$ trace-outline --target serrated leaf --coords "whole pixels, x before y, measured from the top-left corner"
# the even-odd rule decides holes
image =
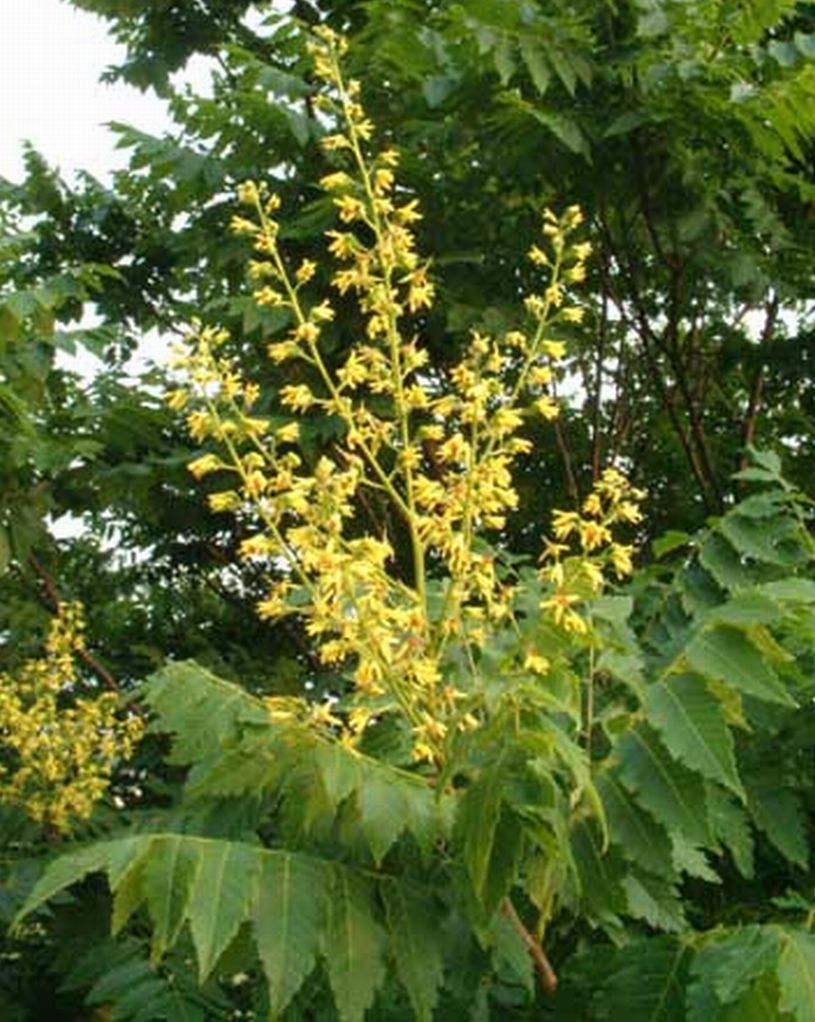
[[[781,948],[777,969],[777,976],[780,992],[779,1006],[782,1012],[789,1012],[797,1022],[815,1022],[815,936],[802,930],[785,929],[780,932]]]
[[[764,832],[772,844],[791,862],[804,868],[808,867],[809,851],[804,820],[799,801],[795,793],[781,786],[781,782],[762,782],[752,783],[745,777],[749,810],[757,827]]]
[[[704,784],[700,776],[689,771],[669,755],[654,731],[646,726],[642,726],[625,734],[617,746],[616,750],[621,780],[648,812],[670,832],[675,829],[681,831],[693,843],[706,844],[711,837],[707,818]]]
[[[672,846],[672,857],[675,870],[679,873],[683,873],[690,877],[701,879],[708,883],[721,883],[720,879],[711,867],[708,857],[704,850],[680,832],[675,832],[671,834]]]
[[[732,796],[718,787],[710,786],[707,793],[710,821],[714,836],[729,850],[737,869],[747,880],[754,876],[754,844],[748,818],[744,809],[733,800]]]
[[[406,824],[404,800],[404,792],[393,789],[387,778],[371,771],[357,790],[357,800],[359,808],[361,824],[375,861],[378,865],[401,834]]]
[[[465,793],[458,807],[456,822],[465,863],[476,897],[480,899],[484,895],[497,825],[500,816],[503,793],[503,781],[499,764],[495,764],[492,768],[472,784]]]
[[[602,134],[605,139],[627,134],[633,131],[652,120],[653,114],[647,111],[639,110],[628,110],[616,117]],[[666,553],[678,546],[684,546],[688,536],[684,533],[669,531],[654,541],[652,547],[657,558],[661,558]],[[674,538],[683,537],[682,541],[677,543],[673,542]],[[662,543],[667,543],[667,548],[661,549]]]
[[[329,800],[335,809],[360,785],[360,765],[359,758],[336,742],[321,742],[314,747],[314,754],[319,770],[324,789]]]
[[[407,991],[415,1016],[421,1022],[431,1022],[443,976],[443,959],[438,918],[427,898],[417,891],[408,889],[401,883],[394,881],[384,883],[381,889],[386,911],[391,950],[399,979]]]
[[[564,86],[571,96],[574,96],[578,75],[578,70],[572,59],[561,50],[554,46],[548,48],[547,54],[552,65]]]
[[[782,609],[765,586],[735,595],[725,603],[718,606],[707,614],[707,621],[744,628],[758,624],[771,624],[777,622],[782,614]]]
[[[194,880],[200,866],[200,856],[198,847],[190,842],[186,835],[168,835],[154,840],[151,844],[139,877],[142,882],[153,927],[152,936],[151,955],[154,962],[161,958],[165,951],[176,942],[186,918]]]
[[[725,589],[734,590],[753,584],[755,577],[754,571],[744,564],[731,544],[724,537],[714,533],[706,538],[699,551],[699,562],[710,573],[717,583]]]
[[[788,548],[784,542],[792,538],[796,528],[792,520],[781,520],[768,527],[767,523],[739,515],[737,509],[722,518],[718,525],[718,529],[731,544],[739,555],[752,558],[758,562],[780,567],[793,567],[800,563],[800,554]]]
[[[575,121],[559,114],[529,107],[530,111],[535,119],[546,128],[571,152],[588,158],[590,151],[585,135]]]
[[[662,878],[640,873],[631,873],[621,881],[628,903],[628,913],[632,918],[641,919],[655,929],[667,932],[680,932],[686,925],[682,903],[675,885]]]
[[[16,926],[26,916],[56,895],[92,873],[106,871],[109,859],[110,847],[115,842],[103,842],[86,847],[70,854],[61,856],[51,863],[34,886],[23,905],[15,917],[12,926]]]
[[[742,797],[743,791],[735,763],[733,738],[717,699],[709,693],[703,681],[691,675],[672,675],[665,680],[649,686],[646,693],[645,708],[649,721],[659,731],[663,743],[673,757],[711,780],[719,782]]]
[[[493,60],[502,85],[507,85],[517,69],[514,56],[514,42],[507,35],[502,35],[498,39],[493,50]]]
[[[549,65],[541,49],[529,39],[523,38],[520,42],[520,52],[535,87],[540,95],[544,95],[550,83],[551,73]]]
[[[523,846],[524,829],[517,815],[504,805],[501,812],[495,832],[484,885],[481,895],[481,904],[487,916],[491,916],[509,892],[516,879]]]
[[[744,632],[727,626],[720,626],[700,633],[686,646],[685,655],[691,667],[705,677],[709,677],[736,687],[744,693],[760,700],[793,707],[796,703],[785,690],[777,674]]]
[[[259,850],[243,843],[187,837],[195,841],[200,861],[190,898],[188,913],[191,933],[196,952],[201,982],[206,980],[220,956],[234,937],[242,923],[248,919],[250,901],[255,890],[260,864]]]
[[[124,928],[134,913],[146,900],[143,872],[144,863],[143,858],[137,858],[131,865],[130,869],[124,872],[115,887],[111,921],[111,931],[113,935],[119,934]],[[114,887],[112,879],[110,887]]]
[[[809,603],[815,602],[815,581],[804,578],[787,578],[763,584],[760,588],[762,592],[767,594],[771,599],[782,601],[787,600],[796,602]]]
[[[765,928],[756,926],[744,928],[717,946],[719,953],[714,978],[714,985],[717,996],[722,1003],[727,1004],[737,1000],[763,972],[767,971],[775,963],[778,953],[778,942],[774,935]]]
[[[651,544],[654,556],[658,559],[661,559],[671,552],[686,547],[691,537],[688,533],[682,531],[670,530],[655,539]]]
[[[612,840],[626,858],[652,873],[669,876],[673,871],[671,856],[671,844],[666,830],[648,813],[644,811],[614,773],[608,771],[598,781],[597,788],[606,810],[608,825]]]
[[[218,751],[229,741],[238,736],[242,724],[270,725],[269,717],[264,704],[237,685],[224,681],[192,661],[169,664],[150,678],[145,687],[144,700],[159,718],[150,728],[156,731],[173,733],[175,737],[171,762],[187,765]]]
[[[257,889],[252,906],[252,923],[259,956],[269,990],[269,1004],[272,1017],[278,1018],[314,967],[326,916],[330,881],[329,873],[322,863],[283,852],[266,853],[256,877]]]
[[[691,958],[691,950],[674,937],[657,937],[634,942],[621,952],[610,966],[611,974],[595,996],[594,1004],[602,1010],[602,1016],[616,1022],[627,1020],[639,1022],[685,1022],[684,1005],[684,989]]]
[[[85,999],[88,1005],[101,1004],[113,1000],[116,994],[146,980],[155,983],[156,977],[149,963],[141,958],[130,959],[105,972],[103,976],[95,983]]]
[[[775,966],[778,956],[779,945],[776,933],[769,927],[747,926],[727,934],[723,938],[706,944],[694,958],[687,998],[688,1010],[688,1022],[709,1022],[711,1005],[715,1003],[717,1012],[723,1007],[738,1002],[760,976]]]
[[[742,481],[776,483],[778,477],[773,473],[757,467],[747,467],[734,474],[734,478]],[[754,87],[746,86],[742,85],[744,99],[754,95]],[[740,99],[741,95],[731,95],[733,99]]]
[[[361,1022],[385,976],[383,957],[384,935],[382,928],[373,915],[373,895],[369,885],[345,870],[337,870],[331,896],[328,902],[329,917],[326,942],[324,950],[328,975],[336,1005],[342,1022]]]
[[[793,40],[796,47],[801,54],[809,59],[815,59],[815,34],[809,33],[804,33],[799,31],[794,34]]]
[[[582,820],[573,828],[570,836],[572,854],[580,886],[581,896],[590,914],[604,921],[610,921],[626,910],[627,900],[621,881],[625,871],[625,866],[616,846],[604,852],[594,824],[587,820]]]
[[[781,459],[775,451],[749,447],[748,450],[751,458],[757,465],[772,473],[776,479],[780,479],[783,467]]]

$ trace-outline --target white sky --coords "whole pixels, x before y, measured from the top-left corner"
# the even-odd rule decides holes
[[[23,176],[22,143],[26,139],[70,181],[75,171],[85,169],[104,182],[112,169],[125,164],[128,151],[115,150],[115,137],[105,125],[112,121],[126,122],[150,134],[159,134],[170,124],[163,102],[152,93],[143,93],[128,84],[103,84],[98,79],[108,66],[122,62],[125,50],[107,35],[106,22],[90,13],[78,10],[63,0],[0,0],[0,176],[16,182]],[[152,358],[162,356],[167,345],[155,334],[144,337],[130,368],[134,372],[146,366]],[[84,350],[75,358],[60,355],[60,362],[91,376],[99,363]],[[205,60],[194,61],[182,77],[203,91],[209,78]]]
[[[75,169],[84,168],[103,180],[111,168],[124,162],[125,155],[113,150],[113,138],[103,124],[115,120],[131,123],[143,130],[158,133],[167,122],[163,103],[152,94],[142,94],[129,85],[102,85],[98,79],[107,66],[121,61],[123,50],[106,35],[105,22],[91,14],[76,9],[61,0],[0,0],[0,175],[16,181],[22,175],[21,141],[28,138],[50,163],[55,163],[68,178]]]

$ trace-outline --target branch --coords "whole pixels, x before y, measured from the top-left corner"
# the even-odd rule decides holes
[[[719,510],[719,501],[700,459],[693,433],[686,432],[663,376],[658,356],[663,353],[653,332],[638,284],[634,265],[628,248],[624,248],[624,261],[613,242],[611,229],[606,220],[601,217],[600,224],[607,246],[617,265],[624,283],[627,287],[634,314],[634,321],[626,314],[625,304],[620,295],[615,299],[624,321],[640,338],[647,368],[657,395],[680,443],[698,485],[708,513],[713,514]],[[627,236],[627,231],[623,223],[623,234]]]
[[[558,979],[546,954],[521,920],[511,900],[508,896],[503,902],[501,908],[502,913],[510,922],[525,944],[533,963],[543,990],[548,993],[554,993],[558,984]]]
[[[27,559],[29,564],[41,580],[43,589],[41,599],[44,605],[54,613],[58,613],[62,600],[54,579],[32,552]],[[110,672],[85,648],[81,647],[75,651],[76,655],[85,665],[102,683],[109,690],[117,693],[121,692],[120,686]]]
[[[763,395],[765,376],[765,361],[760,359],[753,378],[750,389],[747,408],[741,431],[741,444],[742,452],[739,465],[740,470],[744,470],[749,462],[746,450],[754,441],[760,406]],[[768,302],[765,307],[765,320],[759,343],[760,349],[769,343],[774,332],[779,310],[779,300],[776,294]]]

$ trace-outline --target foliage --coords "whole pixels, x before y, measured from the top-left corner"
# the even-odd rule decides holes
[[[110,789],[88,820],[73,822],[73,847],[9,803],[0,817],[3,937],[0,947],[0,1006],[10,1018],[307,1018],[810,1019],[815,978],[811,863],[813,579],[810,347],[812,24],[811,3],[546,3],[316,0],[247,18],[242,0],[83,0],[129,48],[118,76],[167,96],[177,127],[161,139],[115,126],[132,162],[108,187],[84,177],[70,186],[29,151],[22,185],[2,184],[0,527],[4,678],[26,678],[48,620],[67,599],[87,606],[89,642],[78,653],[77,684],[136,691],[152,721],[132,763],[114,762]],[[127,359],[142,332],[178,333],[200,318],[176,369],[130,378]],[[217,57],[211,99],[175,89],[171,75],[193,53]],[[321,22],[349,35],[348,82],[340,76],[335,36],[321,29],[316,75],[311,27]],[[102,363],[91,385],[64,369],[66,351],[95,351]],[[67,512],[83,521],[83,536],[56,541],[49,517]],[[536,236],[541,208],[582,208],[550,215],[525,264],[517,240]],[[48,727],[70,720],[61,693]],[[383,142],[375,148],[360,94]],[[324,259],[325,231],[340,265]]]

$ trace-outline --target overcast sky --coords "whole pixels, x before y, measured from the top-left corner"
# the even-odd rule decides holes
[[[112,166],[122,163],[125,155],[113,151],[112,137],[103,124],[113,120],[128,122],[148,132],[158,132],[166,122],[163,103],[151,94],[142,94],[129,85],[102,85],[98,78],[106,67],[120,61],[124,52],[106,34],[104,21],[91,14],[78,10],[62,0],[0,0],[0,176],[18,180],[22,170],[20,142],[27,138],[67,175],[80,167],[104,179]]]

